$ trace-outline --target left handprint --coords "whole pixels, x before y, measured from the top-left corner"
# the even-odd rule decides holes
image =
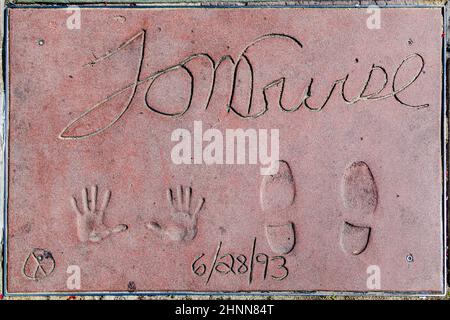
[[[77,199],[74,197],[71,198],[71,204],[77,215],[77,227],[78,237],[80,241],[85,242],[89,241],[92,242],[98,242],[115,233],[123,232],[128,229],[128,226],[124,224],[120,224],[111,229],[104,224],[104,217],[105,211],[109,203],[111,195],[111,191],[107,190],[104,194],[100,207],[97,209],[97,186],[92,186],[90,197],[88,197],[88,192],[87,188],[83,188],[81,195],[82,208],[81,206],[81,210],[77,203]]]

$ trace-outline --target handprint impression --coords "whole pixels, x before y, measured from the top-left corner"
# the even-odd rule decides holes
[[[107,190],[104,195],[100,208],[97,208],[97,186],[92,186],[89,200],[87,188],[82,189],[82,206],[81,211],[78,205],[75,197],[72,197],[71,202],[73,208],[76,212],[77,216],[77,228],[79,240],[83,242],[98,242],[106,238],[112,234],[121,232],[127,230],[128,226],[124,224],[120,224],[113,228],[109,228],[103,223],[105,211],[109,203],[111,195],[111,191]]]
[[[147,228],[163,234],[173,241],[182,241],[194,239],[197,233],[197,222],[198,214],[202,208],[205,199],[201,198],[193,212],[191,212],[191,206],[192,190],[189,186],[184,189],[185,194],[183,194],[183,187],[178,185],[176,200],[174,197],[171,189],[167,189],[167,197],[171,211],[171,223],[164,227],[163,227],[157,222],[153,221],[147,224]],[[177,203],[173,204],[175,199]]]

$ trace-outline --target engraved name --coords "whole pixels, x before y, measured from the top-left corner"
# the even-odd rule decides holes
[[[276,87],[278,91],[278,107],[281,111],[289,113],[297,111],[303,108],[314,112],[322,111],[328,103],[334,92],[339,90],[340,97],[348,106],[363,101],[376,101],[391,98],[395,99],[400,105],[417,109],[429,107],[429,104],[410,104],[400,98],[399,94],[411,86],[422,74],[425,64],[424,58],[419,53],[414,53],[404,58],[396,68],[391,80],[384,66],[373,64],[359,93],[352,98],[347,95],[345,89],[350,73],[332,82],[323,102],[315,105],[311,101],[314,83],[318,81],[311,77],[303,92],[299,94],[299,102],[290,107],[283,105],[282,101],[285,93],[286,76],[276,77],[257,90],[263,95],[263,106],[254,111],[254,98],[256,90],[254,80],[255,71],[248,53],[250,49],[271,39],[276,39],[287,43],[299,51],[303,49],[302,43],[294,37],[286,34],[271,33],[260,36],[245,47],[236,58],[226,54],[216,61],[207,53],[194,53],[179,62],[143,78],[141,76],[145,50],[146,31],[142,30],[123,44],[87,64],[93,66],[108,59],[134,43],[139,43],[139,52],[134,79],[126,86],[112,93],[105,99],[97,103],[67,125],[62,131],[58,138],[65,139],[80,139],[90,137],[100,133],[114,125],[130,107],[135,98],[138,86],[146,85],[145,94],[143,104],[152,112],[162,116],[171,117],[181,117],[191,108],[193,95],[196,90],[194,86],[194,74],[188,66],[189,61],[202,60],[208,62],[211,75],[207,97],[204,102],[204,110],[207,110],[216,88],[216,83],[219,67],[226,62],[232,65],[231,80],[231,88],[226,103],[226,111],[244,119],[254,119],[263,116],[269,109],[269,102],[268,95],[269,89]],[[152,94],[151,89],[156,81],[163,76],[175,72],[187,75],[190,89],[182,109],[174,112],[169,112],[163,107],[154,105],[150,102]],[[236,107],[235,103],[238,84],[238,72],[246,65],[249,78],[248,89],[250,96],[244,112]],[[121,95],[128,95],[127,101],[113,116],[109,115],[108,102],[112,99]],[[409,81],[399,85],[398,74],[404,69],[412,69],[416,71]],[[99,114],[105,114],[105,121],[97,121]],[[390,82],[390,91],[385,90]],[[380,83],[380,74],[383,79]]]

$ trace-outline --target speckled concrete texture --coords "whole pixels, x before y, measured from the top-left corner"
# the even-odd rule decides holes
[[[67,292],[67,268],[76,264],[83,272],[81,291],[296,291],[300,290],[367,291],[368,267],[375,265],[390,275],[383,277],[381,291],[440,292],[443,284],[440,143],[440,89],[442,24],[420,25],[421,20],[394,11],[383,14],[390,31],[405,23],[416,24],[421,33],[403,30],[393,46],[386,31],[367,44],[369,29],[364,25],[347,40],[327,25],[321,32],[328,35],[319,39],[314,32],[298,32],[308,28],[301,18],[315,19],[313,11],[249,10],[177,10],[169,14],[186,23],[172,24],[166,10],[82,10],[82,28],[72,35],[66,27],[67,12],[60,10],[17,10],[11,10],[11,52],[21,52],[10,57],[11,75],[10,144],[10,209],[18,214],[9,216],[8,289],[12,292]],[[193,129],[194,121],[202,121],[204,129],[280,128],[280,161],[278,174],[262,177],[257,165],[174,165],[169,157],[173,146],[169,135],[177,128]],[[305,106],[293,113],[283,112],[281,108],[294,105],[300,88],[311,78],[319,80],[317,99],[312,95],[309,106],[320,105],[330,84],[349,73],[344,96],[339,89],[320,112],[312,112]],[[224,65],[206,111],[201,106],[208,94],[208,57],[202,64],[198,54],[205,53],[215,62],[225,55],[248,62],[254,71]],[[356,31],[355,25],[367,22],[352,10],[337,14],[331,10],[319,17]],[[234,70],[238,76],[232,110],[226,113],[227,78]],[[388,96],[397,66],[407,65],[398,74],[398,86],[408,82],[421,69],[419,76],[399,94]],[[194,79],[192,103],[186,113],[172,118],[187,99],[189,72]],[[355,97],[365,83],[367,96],[387,95],[381,99],[346,101],[346,97]],[[254,104],[246,105],[247,83],[252,75],[255,81]],[[267,106],[257,90],[281,77],[284,81],[270,87]],[[373,94],[380,82],[384,69],[391,82],[382,93]],[[22,15],[43,25],[31,31],[21,26]],[[422,22],[441,19],[439,10],[434,8]],[[229,31],[245,23],[248,33],[240,36]],[[136,76],[137,66],[141,66],[136,93],[130,84]],[[180,63],[186,56],[192,58],[184,75]],[[282,83],[283,102],[277,106],[277,89]],[[269,110],[251,120],[242,115],[256,116],[263,105]],[[371,70],[377,74],[367,81],[372,64],[382,66]],[[198,36],[196,30],[208,30],[212,34]],[[110,97],[119,88],[125,89],[116,96]],[[106,97],[100,107],[92,108]],[[46,20],[38,18],[45,11]]]

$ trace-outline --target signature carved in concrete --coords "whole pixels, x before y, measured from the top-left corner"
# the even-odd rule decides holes
[[[147,84],[145,96],[143,103],[150,111],[163,116],[174,117],[180,117],[190,109],[193,95],[196,90],[194,86],[194,76],[188,66],[189,62],[199,59],[207,62],[211,73],[211,80],[209,84],[209,92],[205,100],[204,109],[207,110],[214,92],[218,70],[223,63],[229,63],[232,67],[232,73],[230,77],[232,83],[230,92],[225,103],[227,112],[231,112],[241,118],[257,118],[265,114],[269,110],[268,93],[270,89],[278,90],[278,106],[281,111],[288,112],[295,112],[303,107],[311,111],[322,111],[336,90],[340,87],[340,95],[345,104],[351,105],[361,101],[374,101],[393,98],[401,105],[413,108],[425,108],[430,104],[409,104],[397,95],[404,91],[414,83],[422,73],[425,63],[424,59],[419,53],[414,53],[401,60],[396,68],[391,81],[384,66],[373,64],[359,94],[352,98],[348,97],[344,90],[350,73],[345,74],[330,84],[330,89],[323,103],[315,105],[311,101],[314,85],[318,80],[311,77],[303,92],[299,94],[299,102],[289,107],[282,104],[285,91],[286,77],[278,76],[260,87],[256,87],[254,79],[255,73],[248,50],[262,50],[261,46],[268,51],[275,44],[266,42],[275,39],[282,42],[287,43],[298,51],[305,50],[301,42],[294,37],[287,34],[275,33],[265,34],[255,39],[245,47],[236,58],[226,54],[216,61],[207,53],[194,53],[177,63],[155,72],[141,80],[142,67],[145,51],[145,43],[146,31],[142,30],[118,47],[87,64],[93,66],[117,54],[132,44],[139,44],[136,56],[136,71],[135,76],[128,85],[108,95],[108,97],[89,108],[82,114],[70,122],[62,131],[59,138],[64,139],[79,139],[97,135],[115,124],[129,108],[134,99],[137,87]],[[189,80],[189,92],[185,100],[185,104],[182,110],[174,112],[165,111],[163,107],[157,107],[151,103],[151,89],[157,80],[164,81],[164,76],[171,73],[187,76]],[[250,94],[245,112],[239,111],[235,105],[238,72],[246,72],[250,79],[247,89]],[[127,94],[127,102],[113,113],[110,109],[112,99]],[[398,73],[409,68],[416,70],[410,80],[405,83],[399,84]],[[262,95],[264,103],[258,110],[254,110],[255,92]],[[384,93],[390,81],[390,92]],[[381,78],[383,83],[372,83]],[[102,121],[98,124],[99,114]],[[167,83],[168,88],[172,84]]]

